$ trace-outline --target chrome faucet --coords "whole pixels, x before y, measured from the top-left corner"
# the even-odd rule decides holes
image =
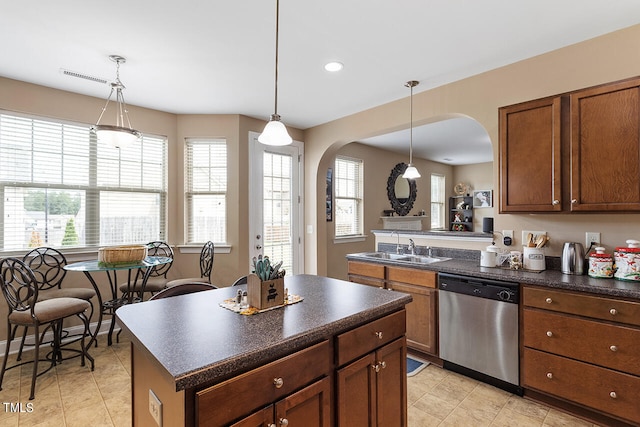
[[[391,232],[390,237],[392,237],[395,232],[397,236],[397,243],[396,252],[397,254],[401,254],[400,238],[399,233],[399,232],[395,230]]]
[[[431,259],[432,255],[432,248],[429,246],[425,249],[427,249],[428,258],[429,256]]]
[[[413,239],[410,238],[409,241],[409,245],[408,247],[412,256],[415,255],[415,244],[413,240]]]

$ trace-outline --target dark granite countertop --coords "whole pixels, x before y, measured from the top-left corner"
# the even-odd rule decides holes
[[[480,267],[478,260],[460,259],[455,259],[427,264],[411,263],[365,257],[361,254],[349,254],[346,259],[353,260],[365,260],[369,262],[406,267],[492,279],[516,282],[523,284],[537,285],[554,288],[597,294],[622,298],[640,300],[640,283],[610,279],[593,278],[587,275],[574,275],[564,274],[557,270],[547,270],[540,272],[530,272],[519,270],[513,270],[501,268]]]
[[[305,300],[295,304],[250,316],[241,315],[219,306],[222,301],[235,295],[239,287],[223,288],[124,306],[116,312],[118,323],[131,335],[132,343],[157,362],[167,380],[175,382],[177,391],[214,383],[269,362],[381,316],[399,310],[412,301],[409,295],[324,277],[308,275],[285,276],[285,285],[291,293],[302,296]]]

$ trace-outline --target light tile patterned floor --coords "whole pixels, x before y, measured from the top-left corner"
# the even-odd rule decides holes
[[[547,407],[453,372],[445,370],[433,365],[429,366],[416,375],[408,378],[408,427],[448,426],[473,427],[491,426],[500,427],[594,427],[591,423]]]
[[[80,366],[79,359],[70,359],[37,379],[36,398],[32,401],[28,400],[31,371],[31,364],[8,371],[0,395],[0,427],[64,426],[122,427],[131,426],[131,409],[130,356],[129,343],[125,338],[110,347],[106,346],[106,339],[101,336],[98,348],[91,348],[90,353],[95,359],[95,371]],[[592,424],[455,373],[431,365],[416,375],[408,378],[408,406],[409,427],[448,426],[477,427],[483,426],[512,427],[546,426],[551,427],[592,427]],[[33,402],[33,408],[31,412],[11,412],[4,403],[23,403],[23,410],[27,411],[26,403]],[[10,363],[15,360],[15,356],[10,356]]]

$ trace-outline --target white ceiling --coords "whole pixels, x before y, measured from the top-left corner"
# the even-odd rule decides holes
[[[413,79],[421,81],[416,93],[638,23],[640,22],[640,1],[636,0],[482,0],[322,0],[280,0],[280,54],[278,111],[286,124],[304,129],[408,96],[404,82]],[[196,1],[144,0],[96,0],[18,1],[2,0],[0,76],[106,99],[109,89],[106,85],[62,75],[61,68],[113,81],[116,67],[106,58],[113,53],[128,58],[120,70],[127,103],[174,113],[238,114],[267,119],[274,109],[275,0]],[[327,73],[322,66],[329,60],[339,60],[346,66],[340,73]]]

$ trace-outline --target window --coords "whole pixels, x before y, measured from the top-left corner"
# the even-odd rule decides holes
[[[445,180],[444,176],[437,174],[431,174],[431,229],[445,229]]]
[[[86,125],[77,124],[0,112],[0,193],[2,197],[0,227],[0,251],[19,251],[38,246],[67,247],[93,247],[116,244],[142,243],[165,238],[166,170],[166,138],[147,135],[141,141],[126,149],[118,149],[99,144]]]
[[[186,143],[185,169],[186,173],[185,192],[187,212],[187,244],[199,244],[210,240],[216,243],[225,243],[227,231],[226,222],[227,165],[227,150],[226,139],[188,139]]]
[[[363,164],[362,160],[337,157],[335,163],[335,237],[357,236],[363,234],[363,202],[362,198],[363,188]]]

